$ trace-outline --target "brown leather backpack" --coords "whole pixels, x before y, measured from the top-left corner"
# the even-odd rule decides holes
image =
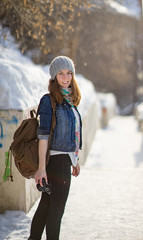
[[[11,159],[13,154],[15,164],[21,175],[28,179],[34,177],[34,175],[38,168],[38,161],[39,163],[38,156],[38,146],[37,129],[39,124],[37,119],[38,115],[38,111],[37,109],[37,113],[34,110],[30,111],[31,118],[30,118],[23,120],[21,124],[17,129],[14,134],[12,143],[9,150],[11,157]],[[49,94],[51,102],[51,105],[53,109],[52,124],[48,145],[49,147],[51,136],[52,134],[56,123],[55,114],[56,102],[55,104],[54,100],[50,94]],[[46,164],[48,164],[49,156],[49,150],[48,148],[46,160]],[[12,181],[12,174],[10,174],[11,176],[10,175]]]

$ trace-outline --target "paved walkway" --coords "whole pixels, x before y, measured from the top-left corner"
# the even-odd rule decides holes
[[[137,129],[137,124],[133,117],[115,117],[107,130],[101,130],[97,135],[93,144],[89,157],[85,165],[81,170],[80,178],[73,179],[70,194],[62,224],[61,235],[61,240],[92,240],[96,239],[101,240],[143,240],[143,159],[142,136]]]

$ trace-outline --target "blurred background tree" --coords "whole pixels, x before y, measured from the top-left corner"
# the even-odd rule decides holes
[[[74,31],[73,22],[75,15],[80,16],[79,9],[84,8],[84,7],[88,8],[89,4],[87,0],[75,0],[71,1],[65,0],[18,0],[0,0],[0,18],[3,26],[8,26],[11,31],[12,35],[14,35],[16,39],[20,44],[20,48],[23,53],[27,52],[31,49],[32,59],[37,63],[46,63],[51,60],[50,57],[52,58],[55,54],[57,55],[60,53],[66,54],[67,42],[70,38]]]

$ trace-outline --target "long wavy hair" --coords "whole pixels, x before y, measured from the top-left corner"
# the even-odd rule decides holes
[[[60,84],[59,86],[56,76],[54,80],[52,79],[49,80],[49,84],[48,89],[50,93],[53,97],[57,103],[62,104],[62,103],[64,99],[61,93],[60,88]],[[72,73],[72,78],[70,88],[71,86],[72,93],[71,95],[73,103],[74,106],[78,106],[80,102],[81,98],[81,94],[77,83],[75,79],[73,74]]]

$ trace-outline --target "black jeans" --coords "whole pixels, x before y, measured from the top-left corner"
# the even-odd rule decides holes
[[[30,238],[34,240],[40,240],[45,226],[46,226],[46,230],[47,240],[59,240],[59,237],[61,221],[64,211],[69,191],[71,179],[71,162],[70,158],[68,154],[62,154],[60,155],[54,155],[50,157],[49,163],[47,167],[47,174],[49,183],[52,184],[52,193],[53,194],[49,195],[46,193],[42,193],[41,199],[38,207],[33,218],[31,226],[31,231]]]

